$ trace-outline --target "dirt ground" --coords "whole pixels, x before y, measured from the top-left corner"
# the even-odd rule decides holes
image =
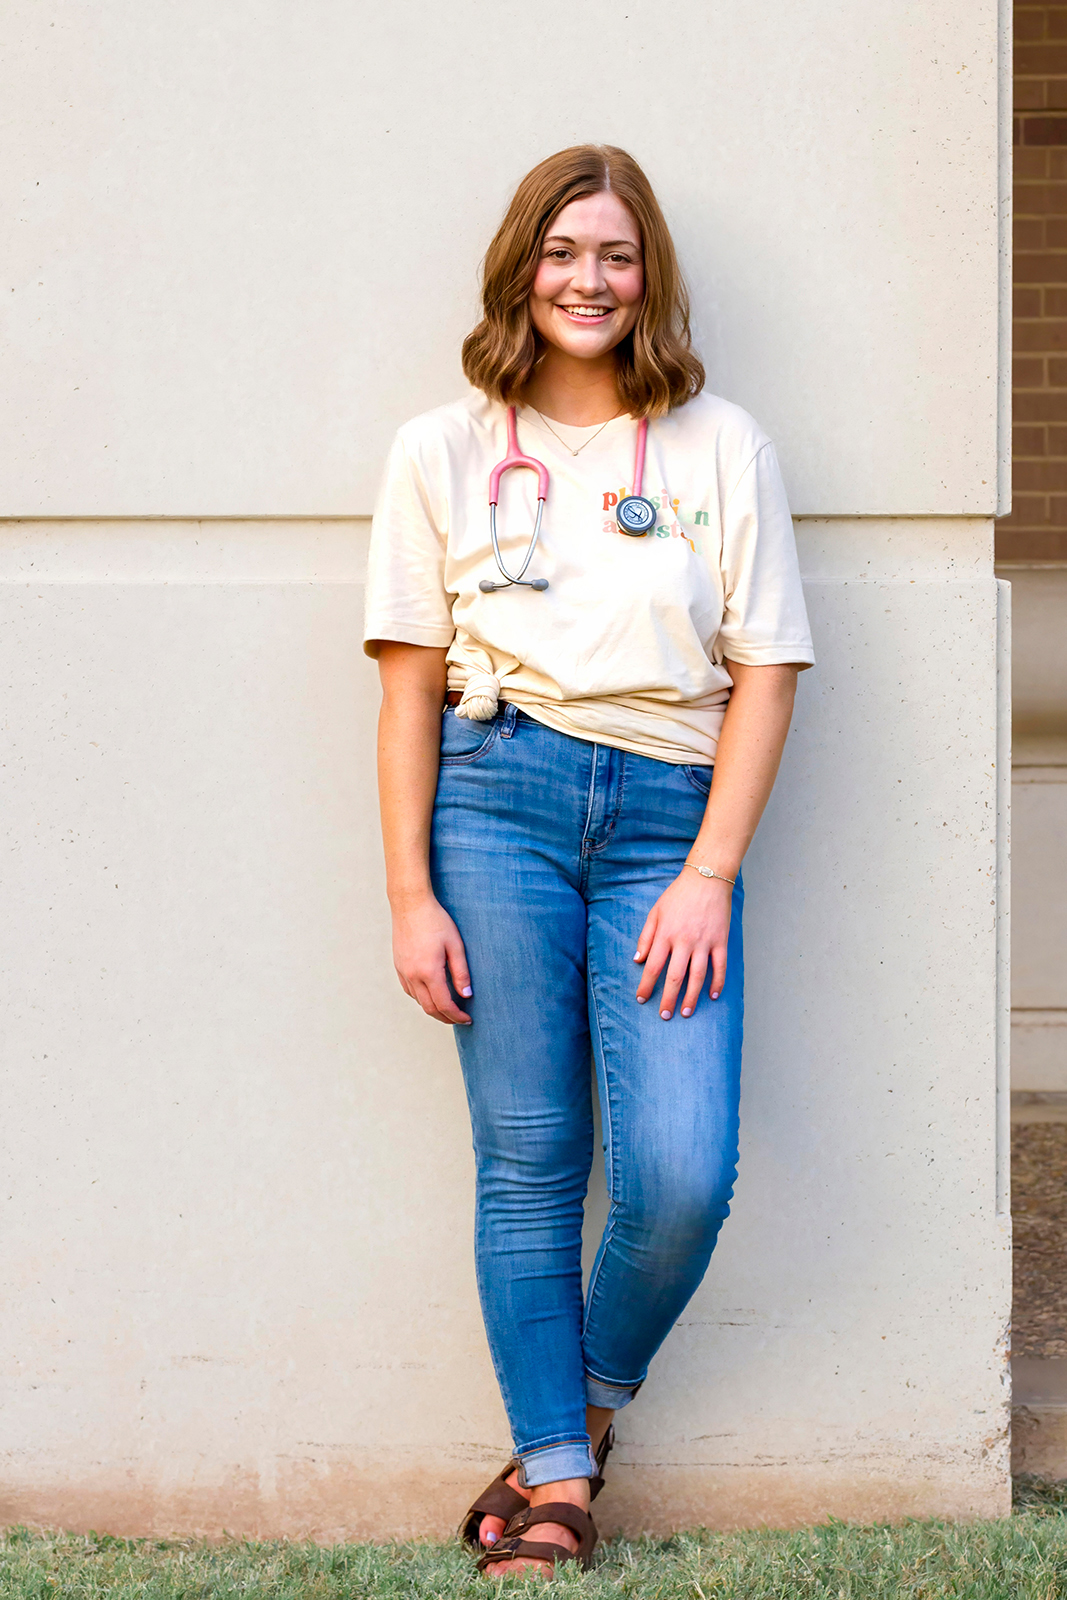
[[[1067,1357],[1067,1121],[1015,1124],[1012,1130],[1012,1200],[1014,1251],[1014,1298],[1012,1351],[1015,1356]]]

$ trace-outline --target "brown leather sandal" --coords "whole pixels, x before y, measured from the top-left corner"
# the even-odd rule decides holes
[[[528,1497],[510,1486],[506,1481],[520,1466],[518,1458],[512,1458],[487,1488],[475,1501],[464,1516],[458,1530],[459,1539],[477,1552],[484,1550],[479,1535],[481,1521],[486,1516],[499,1517],[507,1524],[529,1506]],[[609,1426],[595,1454],[597,1473],[590,1481],[590,1498],[594,1500],[604,1485],[603,1474],[606,1462],[615,1441],[614,1427]]]
[[[488,1573],[494,1564],[521,1558],[550,1562],[553,1567],[574,1561],[584,1570],[589,1570],[598,1537],[591,1515],[570,1503],[552,1502],[535,1506],[528,1506],[510,1521],[502,1537],[481,1556],[477,1563],[478,1571]],[[570,1529],[580,1540],[577,1551],[572,1551],[557,1543],[528,1542],[522,1535],[531,1528],[543,1523],[554,1523]]]

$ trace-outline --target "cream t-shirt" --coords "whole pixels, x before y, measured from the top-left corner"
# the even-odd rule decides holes
[[[500,579],[489,538],[489,473],[507,454],[506,408],[476,393],[417,417],[398,430],[373,520],[364,647],[372,657],[383,639],[448,648],[448,688],[462,690],[472,672],[494,674],[502,694],[540,722],[566,734],[673,763],[711,763],[732,683],[723,658],[753,664],[814,663],[790,515],[773,446],[751,417],[730,402],[704,393],[649,425],[642,489],[661,513],[653,532],[637,538],[619,533],[612,508],[632,487],[637,422],[625,415],[600,430],[553,423],[558,440],[532,408],[518,408],[519,450],[544,462],[550,475],[540,541],[526,576],[549,579],[546,592],[516,586],[485,595],[478,582]],[[524,561],[536,511],[537,479],[533,471],[513,469],[502,477],[497,525],[504,563],[515,574]]]

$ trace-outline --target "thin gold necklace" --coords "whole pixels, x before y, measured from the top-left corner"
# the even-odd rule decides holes
[[[548,420],[536,408],[532,408],[555,438],[575,457],[598,437],[609,424],[613,420],[624,414],[622,409],[611,417],[593,434],[576,449],[561,438]]]

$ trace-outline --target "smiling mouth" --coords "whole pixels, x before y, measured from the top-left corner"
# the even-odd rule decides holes
[[[612,314],[615,308],[604,306],[559,305],[557,308],[572,317],[590,322],[604,319]]]

